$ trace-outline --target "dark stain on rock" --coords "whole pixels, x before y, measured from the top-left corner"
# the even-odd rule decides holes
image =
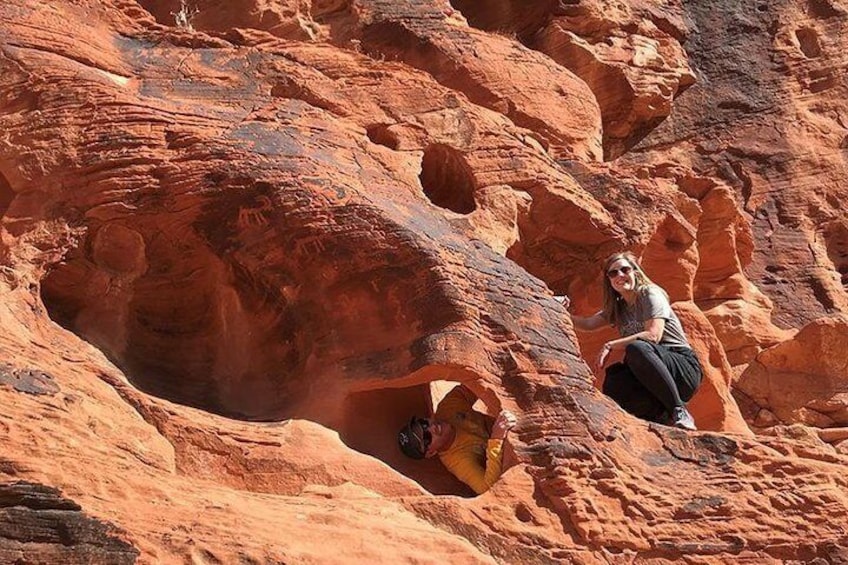
[[[52,376],[40,370],[27,368],[23,369],[16,369],[9,365],[0,365],[0,384],[10,385],[15,390],[19,392],[36,395],[54,395],[59,392],[60,388]]]
[[[20,474],[21,472],[28,471],[20,462],[9,459],[4,457],[0,457],[0,474],[10,476],[14,476]],[[4,432],[9,430],[3,430]]]
[[[733,440],[727,437],[716,434],[705,434],[697,436],[696,444],[701,448],[711,452],[715,457],[715,462],[719,464],[729,464],[734,460],[739,448],[738,444]]]
[[[724,536],[711,542],[696,540],[690,541],[677,539],[657,540],[655,543],[655,549],[677,555],[692,553],[708,556],[725,554],[729,553],[733,554],[737,554],[745,548],[745,543],[743,539],[735,536]]]
[[[120,565],[136,563],[140,551],[119,537],[121,531],[113,525],[87,516],[76,502],[62,496],[59,490],[45,485],[24,481],[0,483],[0,563],[107,563]]]
[[[716,434],[702,434],[694,435],[682,430],[672,429],[667,434],[664,445],[668,452],[677,459],[696,463],[703,466],[729,466],[734,462],[739,448],[737,443],[732,439]]]
[[[711,496],[709,497],[696,497],[675,512],[674,517],[676,520],[685,519],[696,519],[705,517],[726,516],[730,515],[730,509],[725,498],[718,496]]]

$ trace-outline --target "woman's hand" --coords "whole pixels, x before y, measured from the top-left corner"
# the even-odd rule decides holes
[[[597,358],[596,365],[598,369],[602,369],[612,349],[611,342],[606,342],[603,346],[600,351]]]
[[[491,438],[501,440],[505,439],[509,431],[514,427],[517,422],[516,416],[508,410],[502,410],[495,421],[493,426]]]
[[[568,296],[566,295],[563,295],[559,296],[555,296],[552,298],[564,306],[566,310],[568,310],[570,306],[570,300]]]

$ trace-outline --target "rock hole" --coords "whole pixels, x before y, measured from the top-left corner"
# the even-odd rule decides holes
[[[795,34],[800,48],[806,58],[818,58],[822,53],[822,51],[817,32],[811,28],[803,28],[796,30]]]
[[[403,23],[390,21],[381,21],[365,27],[361,33],[360,46],[367,55],[380,60],[392,60],[401,61],[411,66],[425,71],[433,64],[437,65],[446,58],[425,39],[418,36]]]
[[[839,86],[839,78],[829,69],[819,69],[810,72],[809,74],[808,87],[811,93],[817,93]]]
[[[486,31],[496,31],[506,22],[512,20],[512,9],[509,0],[450,0],[451,6],[462,14],[472,27]]]
[[[523,503],[519,503],[515,508],[515,515],[518,520],[524,523],[528,523],[533,522],[533,515],[531,511],[527,505]]]
[[[425,194],[434,205],[461,214],[469,214],[477,208],[474,198],[474,180],[462,154],[453,148],[443,145],[431,145],[425,149],[422,164],[422,169],[419,177]]]
[[[517,2],[513,0],[450,0],[450,4],[466,18],[470,26],[484,31],[493,32],[526,43],[548,22],[551,16],[551,11],[566,10],[564,6],[568,2]]]
[[[312,0],[310,10],[313,17],[317,22],[322,22],[334,16],[345,13],[350,10],[351,0]]]
[[[836,271],[839,275],[842,284],[848,289],[848,224],[837,222],[833,222],[824,227],[823,232],[827,253]]]
[[[6,177],[0,174],[0,220],[4,217],[8,209],[15,197],[15,193],[12,188]]]
[[[387,147],[393,150],[397,150],[399,146],[399,141],[396,135],[390,130],[390,125],[372,125],[367,128],[366,133],[371,142]]]
[[[453,476],[441,463],[437,457],[414,461],[402,454],[397,444],[397,432],[414,416],[427,417],[430,412],[435,409],[439,401],[458,383],[443,380],[405,388],[388,388],[352,393],[347,397],[343,411],[344,417],[339,433],[345,444],[362,453],[378,458],[399,472],[415,481],[431,494],[473,496],[473,491]],[[475,404],[476,409],[486,410]]]
[[[833,0],[808,0],[808,6],[809,12],[815,17],[823,19],[840,16],[844,16],[846,13],[845,9],[837,6]]]
[[[271,96],[279,98],[300,99],[304,96],[304,91],[303,87],[290,78],[285,77],[275,83],[270,92]]]

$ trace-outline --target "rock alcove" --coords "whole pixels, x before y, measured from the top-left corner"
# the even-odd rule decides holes
[[[340,436],[347,445],[358,451],[375,457],[385,462],[398,471],[411,478],[431,493],[472,496],[474,492],[449,474],[436,458],[415,461],[407,458],[398,450],[396,443],[397,432],[413,415],[426,417],[438,403],[457,383],[449,381],[434,381],[403,388],[388,388],[352,393],[346,399],[343,412],[344,416],[339,429]],[[478,401],[477,410],[486,411],[482,401]]]
[[[460,153],[448,146],[435,144],[425,149],[422,161],[422,170],[419,178],[425,193],[432,203],[442,208],[461,214],[469,214],[477,208],[474,198],[474,185],[472,176]]]
[[[380,380],[358,385],[338,374],[323,374],[314,367],[344,367],[351,374],[376,372],[386,351],[413,338],[393,325],[395,319],[410,319],[409,297],[387,298],[379,282],[392,275],[408,281],[407,292],[426,283],[380,270],[363,279],[352,277],[312,294],[301,289],[307,280],[321,279],[304,267],[298,276],[295,269],[287,269],[288,286],[272,288],[269,282],[234,259],[223,260],[209,251],[191,230],[180,237],[144,226],[114,221],[91,227],[90,236],[42,279],[41,297],[52,319],[104,352],[138,388],[154,396],[227,417],[251,421],[281,421],[291,418],[309,419],[336,431],[348,447],[381,460],[435,494],[472,495],[471,491],[447,472],[436,460],[410,461],[401,454],[396,445],[397,430],[414,414],[428,415],[440,393],[429,383],[443,372],[429,371],[393,381],[390,389]]]

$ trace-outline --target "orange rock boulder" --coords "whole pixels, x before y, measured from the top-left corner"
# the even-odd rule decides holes
[[[761,425],[801,423],[822,428],[848,427],[848,396],[845,392],[846,387],[848,360],[848,318],[840,316],[820,319],[807,325],[794,337],[760,353],[739,378],[736,387],[760,409],[754,416],[754,424]]]

